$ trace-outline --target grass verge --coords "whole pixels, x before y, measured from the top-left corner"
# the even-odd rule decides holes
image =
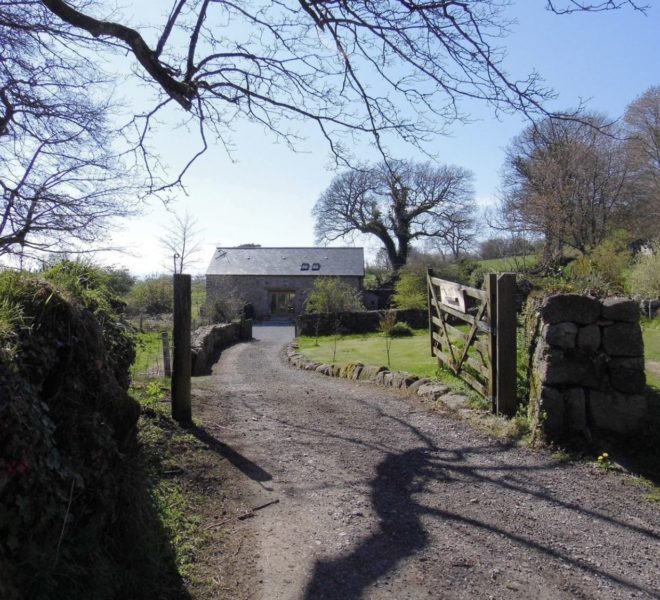
[[[162,361],[163,363],[162,350],[162,338],[160,332],[141,332],[136,335],[136,358],[131,368],[131,372],[133,381],[138,381],[163,374]]]
[[[194,456],[205,451],[206,447],[186,429],[179,426],[169,415],[169,378],[157,378],[149,375],[162,357],[160,333],[142,333],[138,335],[137,356],[133,366],[134,380],[130,391],[140,405],[141,412],[138,423],[137,446],[133,454],[127,459],[126,474],[123,493],[124,503],[122,517],[122,550],[129,564],[140,565],[127,571],[120,586],[125,592],[125,597],[138,599],[157,598],[169,599],[190,598],[189,589],[194,580],[196,557],[206,540],[207,535],[202,527],[199,508],[203,500],[190,475],[190,465],[195,462]]]
[[[169,387],[169,379],[154,379],[146,383],[139,384],[133,388],[134,395],[140,402],[142,410],[139,422],[138,441],[139,445],[140,465],[145,480],[148,484],[148,494],[166,541],[166,547],[160,547],[159,551],[173,562],[179,577],[188,578],[194,563],[195,553],[203,544],[205,537],[200,527],[200,518],[195,513],[194,506],[199,502],[194,489],[188,483],[187,464],[191,453],[204,447],[195,437],[171,419],[165,390]]]

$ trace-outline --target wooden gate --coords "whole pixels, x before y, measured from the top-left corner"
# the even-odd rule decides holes
[[[432,355],[483,396],[491,400],[494,413],[511,415],[515,414],[517,408],[516,389],[516,335],[515,274],[491,274],[486,277],[486,290],[480,290],[437,278],[429,268],[427,275],[429,318],[429,329]]]

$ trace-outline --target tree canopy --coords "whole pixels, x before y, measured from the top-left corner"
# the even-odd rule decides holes
[[[652,86],[628,106],[624,115],[623,128],[625,139],[624,149],[627,167],[630,175],[626,192],[635,202],[637,206],[635,228],[638,235],[647,238],[660,236],[660,86]]]
[[[580,121],[548,119],[526,128],[508,147],[504,175],[504,195],[502,207],[502,219],[506,227],[520,233],[526,231],[543,236],[546,259],[559,254],[564,247],[570,247],[582,252],[587,252],[599,244],[610,231],[617,218],[628,211],[630,198],[624,192],[628,174],[616,130],[600,115],[584,114]]]
[[[407,161],[392,161],[374,166],[344,172],[336,176],[317,202],[313,210],[316,221],[315,231],[318,242],[329,242],[358,233],[375,236],[385,248],[391,267],[396,271],[406,264],[413,242],[423,239],[454,240],[457,229],[466,228],[472,223],[474,208],[472,175],[468,170],[454,166],[436,166],[429,163],[418,164]]]
[[[660,89],[654,85],[628,105],[621,123],[596,113],[580,112],[578,120],[547,118],[529,126],[509,143],[503,173],[503,193],[496,228],[509,231],[516,235],[527,233],[543,239],[545,260],[559,255],[565,246],[588,255],[607,238],[619,230],[625,231],[629,241],[654,239],[660,232]]]

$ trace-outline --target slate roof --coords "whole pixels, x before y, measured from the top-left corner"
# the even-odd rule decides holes
[[[215,251],[206,273],[208,275],[253,275],[262,276],[266,275],[333,276],[364,276],[364,248],[310,247],[294,247],[290,248],[270,247],[247,248],[219,247]]]

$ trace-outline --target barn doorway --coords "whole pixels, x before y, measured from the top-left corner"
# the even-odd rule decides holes
[[[291,316],[295,314],[295,292],[287,290],[270,291],[270,311],[272,316]]]

